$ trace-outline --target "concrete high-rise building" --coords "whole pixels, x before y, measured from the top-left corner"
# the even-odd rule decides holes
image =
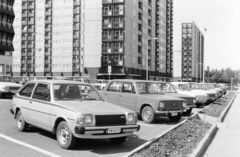
[[[149,79],[156,80],[169,80],[172,76],[172,28],[173,4],[172,0],[20,0],[13,5],[16,16],[14,24],[16,34],[14,40],[15,51],[13,54],[13,76],[18,77],[22,77],[27,76],[39,78],[54,77],[62,76],[69,77],[84,77],[108,79],[110,74],[110,79],[123,78],[146,79],[146,70],[148,65]],[[159,40],[155,40],[156,36]]]
[[[15,16],[13,10],[13,8],[14,0],[0,0],[0,74],[3,75],[11,75],[12,56],[12,51],[14,50],[12,42],[14,35],[13,24],[12,26],[13,22]]]
[[[174,49],[174,80],[179,81],[188,81],[192,82],[198,81],[198,82],[203,80],[203,76],[204,56],[204,37],[202,33],[195,23],[193,22],[184,22],[180,24],[178,23],[174,24],[174,32],[174,41],[173,39]]]

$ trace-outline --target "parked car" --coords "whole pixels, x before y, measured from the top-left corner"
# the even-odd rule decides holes
[[[120,106],[128,108],[134,111],[141,116],[144,122],[149,123],[154,122],[156,116],[168,116],[170,120],[176,122],[181,119],[183,110],[185,110],[187,102],[183,99],[167,95],[166,96],[156,82],[152,81],[136,80],[131,80],[125,79],[123,80],[111,80],[106,86],[103,91],[99,91],[105,99],[109,102],[113,103]]]
[[[91,80],[88,78],[77,78],[74,80],[80,82],[84,83],[93,84]],[[84,90],[83,87],[81,87],[82,89],[80,90],[82,90],[86,93],[88,93],[89,89],[88,87],[84,87]]]
[[[101,90],[103,90],[103,89],[109,81],[108,80],[104,80],[97,79],[93,80],[93,84],[101,86]]]
[[[216,83],[205,83],[205,84],[208,88],[212,90],[216,90],[220,92],[219,98],[223,96],[225,92],[226,93],[227,92],[223,91],[225,90],[216,86]]]
[[[196,103],[194,104],[198,107],[200,107],[200,106],[205,104],[206,103],[208,98],[209,98],[208,95],[204,94],[200,92],[193,91],[188,87],[187,82],[171,82],[171,83],[176,91],[181,94],[185,94],[187,95],[194,96],[196,99]]]
[[[18,92],[15,95],[12,102],[12,110],[10,110],[14,115],[14,117],[17,121],[17,127],[19,131],[26,131],[29,125],[29,124],[43,129],[56,134],[57,141],[62,148],[66,149],[74,147],[77,138],[100,139],[104,139],[109,138],[112,143],[117,144],[123,143],[129,135],[133,134],[134,131],[138,131],[141,127],[137,124],[138,118],[135,112],[123,107],[121,107],[105,101],[95,89],[91,85],[74,81],[58,80],[36,80],[34,81],[30,81]],[[88,93],[85,93],[80,90],[82,87],[86,87],[90,89]]]
[[[200,92],[204,94],[208,95],[208,100],[207,98],[206,104],[209,104],[217,100],[218,98],[218,94],[219,92],[215,90],[209,90],[206,88],[205,87],[203,84],[199,84],[195,82],[188,82],[188,84],[189,88],[193,91]]]
[[[13,80],[11,76],[4,75],[0,75],[0,98],[4,98],[3,97],[8,95],[11,96],[15,94],[22,86],[21,84],[18,84],[13,81],[11,80]]]
[[[183,113],[187,115],[191,114],[192,110],[192,109],[194,106],[196,102],[196,98],[194,96],[184,95],[186,94],[182,94],[176,93],[178,92],[174,89],[173,85],[168,82],[157,82],[157,83],[160,87],[166,94],[167,95],[168,95],[181,98],[186,100],[187,101],[187,105],[185,109],[184,111],[183,109]]]

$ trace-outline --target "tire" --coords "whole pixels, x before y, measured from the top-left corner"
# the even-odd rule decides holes
[[[147,123],[153,123],[155,120],[155,114],[152,108],[153,107],[147,106],[145,107],[144,107],[141,113],[142,120]]]
[[[0,91],[0,98],[3,98],[3,95]]]
[[[203,104],[199,103],[197,104],[195,104],[197,108],[198,108]]]
[[[190,109],[185,112],[182,113],[185,115],[190,115],[192,111],[192,106]]]
[[[125,142],[127,138],[127,136],[123,136],[125,137],[112,138],[108,139],[114,144],[115,144],[119,145]]]
[[[73,148],[76,142],[76,138],[72,133],[67,123],[68,122],[63,121],[61,122],[60,122],[57,128],[57,130],[56,134],[57,140],[59,144],[62,147],[60,148],[68,149]]]
[[[181,118],[182,116],[181,112],[180,114],[179,112],[177,116],[171,116],[171,114],[168,115],[168,116],[170,120],[170,121],[174,122],[178,122]]]
[[[16,120],[18,130],[21,132],[25,132],[27,129],[29,125],[28,124],[24,119],[23,115],[20,109],[17,114],[17,119],[16,117],[17,122]]]

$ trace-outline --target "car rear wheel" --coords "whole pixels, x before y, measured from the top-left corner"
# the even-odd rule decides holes
[[[185,111],[187,112],[183,112],[184,115],[190,115],[192,111],[192,108],[189,109]]]
[[[59,124],[57,128],[57,130],[56,137],[57,135],[57,140],[59,144],[62,148],[67,149],[73,148],[76,142],[76,138],[72,133],[67,123],[68,122],[63,121],[60,123]]]
[[[127,138],[127,136],[123,136],[125,137],[112,138],[108,139],[114,144],[121,144],[125,142]]]
[[[0,91],[0,98],[3,98],[3,95]]]
[[[22,113],[20,109],[17,114],[17,127],[19,131],[24,132],[26,131],[28,127],[28,123],[25,121]]]
[[[153,107],[147,106],[143,108],[141,115],[143,121],[147,123],[153,123],[155,119],[155,114],[152,108]]]
[[[170,114],[168,115],[169,119],[173,122],[177,122],[181,119],[182,115],[181,113],[177,113],[179,114],[177,116],[173,116]]]

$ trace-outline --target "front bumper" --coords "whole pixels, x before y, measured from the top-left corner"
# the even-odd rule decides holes
[[[170,112],[171,113],[181,113],[184,111],[181,109],[177,110],[163,110],[157,111],[154,113],[158,116],[168,116]]]
[[[126,136],[130,135],[135,131],[139,131],[140,129],[140,125],[134,124],[136,125],[131,125],[117,126],[113,126],[95,127],[90,127],[76,126],[74,129],[75,137],[81,138],[98,139],[110,138]],[[117,128],[121,130],[119,133],[108,133],[106,132],[110,129],[114,129]]]

